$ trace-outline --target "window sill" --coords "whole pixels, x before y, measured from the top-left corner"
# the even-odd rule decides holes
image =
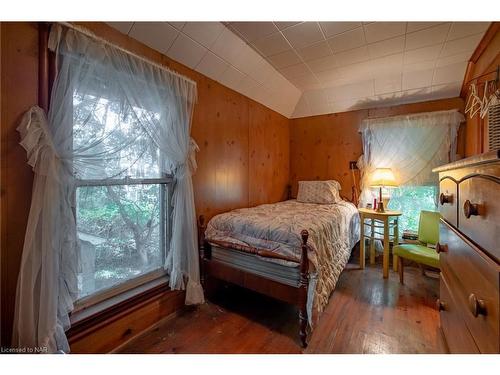
[[[143,306],[150,301],[163,295],[167,292],[176,293],[168,287],[168,278],[164,276],[156,279],[100,302],[72,313],[70,317],[71,328],[66,332],[70,342],[75,339],[98,329],[103,325],[107,324]]]

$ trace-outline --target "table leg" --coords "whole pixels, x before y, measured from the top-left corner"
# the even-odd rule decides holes
[[[399,243],[399,236],[398,221],[398,217],[396,217],[395,222],[394,230],[393,249],[394,252],[394,246],[397,246]],[[398,256],[393,254],[393,268],[394,272],[397,272],[398,270]]]
[[[375,220],[373,219],[371,219],[371,227],[370,246],[370,263],[371,265],[375,264],[375,241],[374,243],[375,237],[375,232],[374,234],[375,228]]]
[[[361,212],[360,217],[361,226],[360,233],[360,257],[359,264],[361,269],[365,269],[365,243],[364,222],[365,218],[363,214]]]
[[[383,276],[384,278],[388,278],[389,270],[389,224],[388,217],[384,217],[384,240],[383,261]]]

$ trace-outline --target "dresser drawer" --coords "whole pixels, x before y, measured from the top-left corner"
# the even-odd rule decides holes
[[[439,206],[439,210],[443,218],[453,225],[457,227],[457,218],[458,212],[457,208],[458,206],[457,185],[455,181],[446,176],[441,178],[440,185]]]
[[[499,349],[499,278],[500,266],[476,248],[464,238],[442,221],[440,225],[440,244],[447,247],[447,252],[440,252],[440,264],[442,273],[445,277],[455,299],[456,306],[481,352],[486,353],[498,353]]]
[[[471,335],[463,321],[460,313],[450,291],[448,284],[445,279],[445,278],[441,273],[440,280],[440,317],[441,327],[445,336],[448,347],[451,353],[468,353],[473,354],[480,353]]]
[[[483,173],[470,174],[471,177],[465,176],[459,185],[459,207],[458,228],[462,232],[474,242],[490,254],[496,260],[500,262],[500,179],[491,175]]]

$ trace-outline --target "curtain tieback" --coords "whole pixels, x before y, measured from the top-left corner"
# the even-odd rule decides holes
[[[37,174],[47,175],[51,164],[56,159],[60,159],[53,144],[46,115],[43,109],[38,106],[33,106],[25,113],[17,130],[21,136],[20,144],[27,152],[28,163]]]
[[[180,179],[186,177],[186,173],[188,173],[192,176],[196,172],[197,168],[196,156],[196,152],[199,151],[199,147],[194,139],[190,138],[189,150],[185,162],[177,166],[175,174],[176,179]]]

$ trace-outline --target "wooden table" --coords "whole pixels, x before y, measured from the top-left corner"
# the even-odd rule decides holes
[[[384,212],[378,212],[372,209],[362,208],[358,209],[360,216],[361,223],[360,244],[360,266],[363,270],[365,266],[365,237],[370,237],[370,263],[373,264],[375,257],[375,248],[374,246],[375,234],[383,235],[384,250],[383,251],[383,277],[388,279],[389,269],[389,248],[390,238],[393,237],[393,242],[396,246],[399,242],[398,218],[402,213],[398,211],[393,211],[387,210]],[[366,236],[365,225],[370,225],[370,234]],[[393,262],[393,267],[394,271],[397,271],[397,262]],[[376,229],[382,229],[384,233],[377,232]],[[391,227],[393,230],[392,236],[390,232]],[[366,219],[369,219],[368,223],[364,223]],[[389,220],[393,217],[393,221]]]

